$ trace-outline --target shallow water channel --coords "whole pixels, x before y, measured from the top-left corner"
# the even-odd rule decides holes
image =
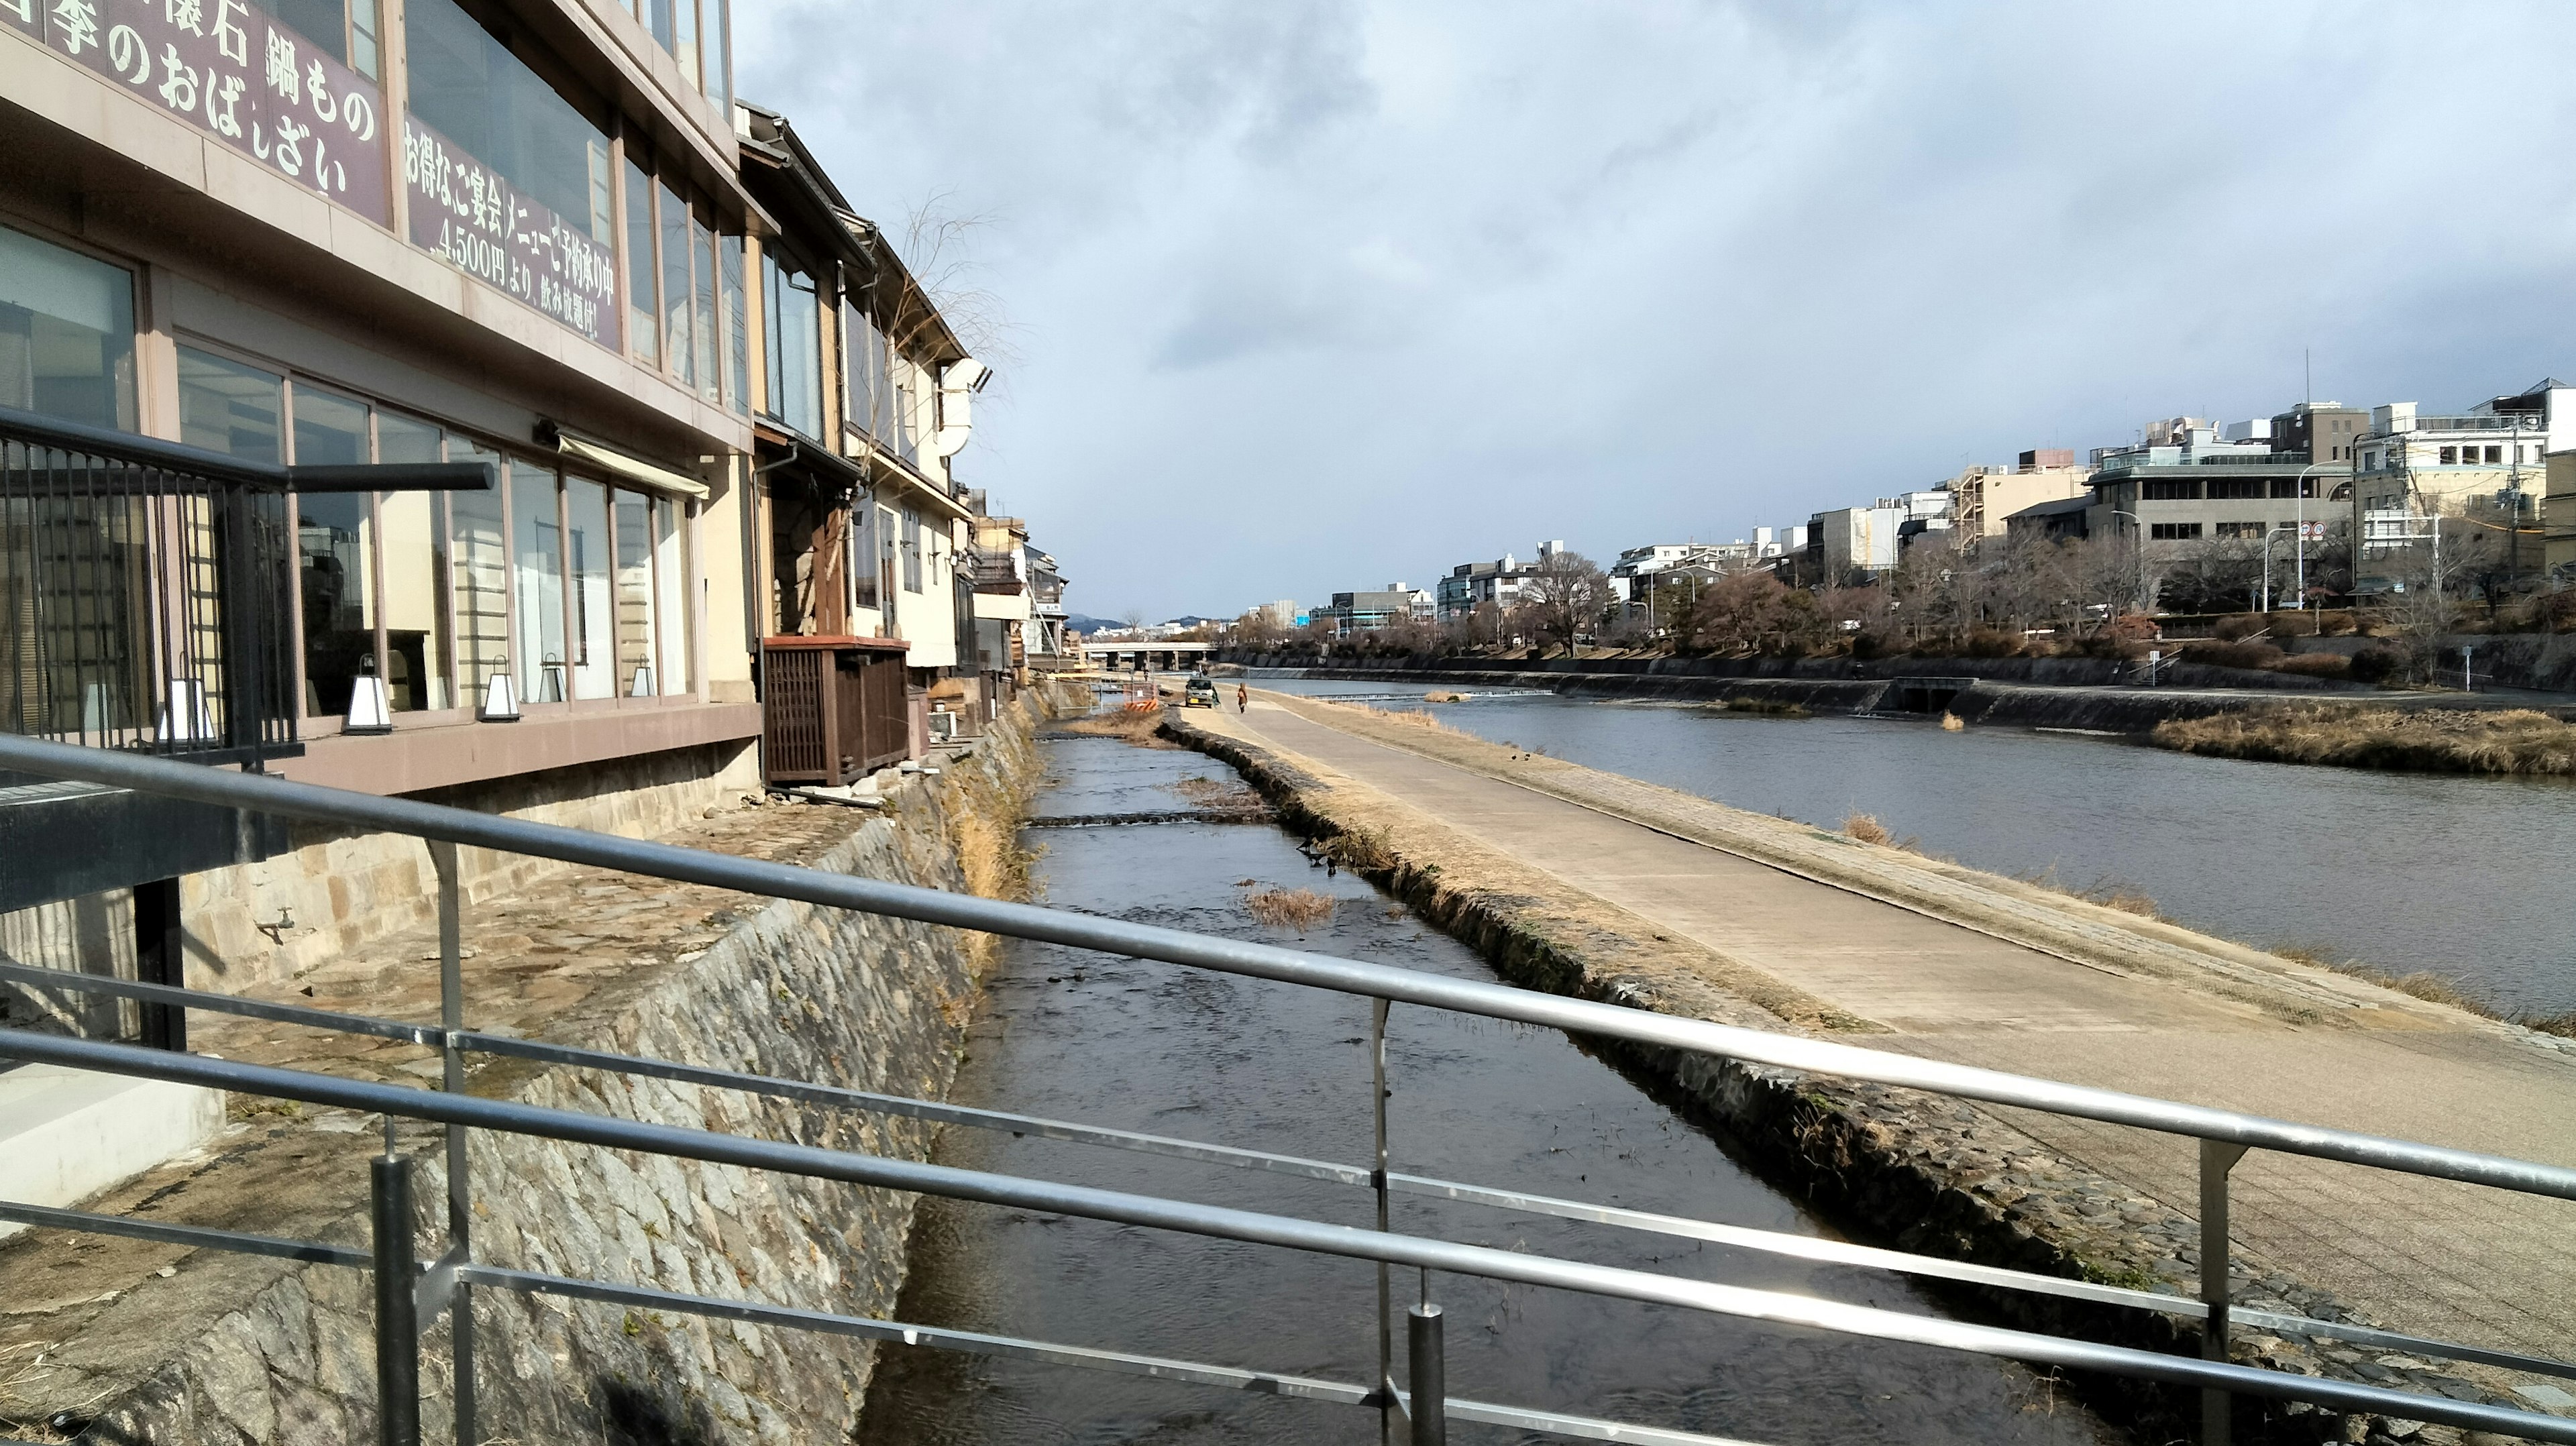
[[[1433,1276],[1430,1291],[1447,1309],[1450,1393],[1796,1446],[1852,1442],[2096,1443],[2116,1440],[2053,1384],[2000,1361],[1459,1277]],[[996,971],[954,1092],[960,1103],[1365,1164],[1371,1151],[1367,1002],[1308,989],[1014,941]],[[899,1319],[1365,1383],[1376,1368],[1375,1267],[1271,1248],[925,1199]],[[1799,1233],[1823,1228],[1743,1169],[1718,1141],[1555,1032],[1398,1006],[1389,1019],[1390,1143],[1394,1169]],[[1179,821],[1034,830],[1047,903],[1143,922],[1280,942],[1408,968],[1490,979],[1480,959],[1356,878],[1327,878],[1273,825]],[[912,1446],[1061,1442],[1375,1442],[1376,1414],[1358,1408],[939,1351],[887,1349],[866,1409],[866,1440]],[[1600,1226],[1397,1195],[1394,1229],[1930,1314],[1934,1303],[1892,1278]],[[1374,1197],[1358,1188],[951,1126],[937,1148],[944,1163],[1368,1226]],[[1237,781],[1213,759],[1098,738],[1062,737],[1044,743],[1050,771],[1041,817],[1187,813],[1175,784],[1192,775]],[[1332,919],[1299,935],[1256,925],[1241,902],[1254,885],[1317,889],[1336,901]],[[1555,1440],[1497,1427],[1452,1425],[1459,1443]],[[1396,1273],[1398,1310],[1417,1287],[1411,1272]]]
[[[2172,919],[2261,947],[2306,946],[2397,972],[2438,971],[2501,1011],[2576,1012],[2576,934],[2567,929],[2566,861],[2576,857],[2576,780],[2359,770],[2231,760],[2178,753],[2117,739],[2000,727],[1946,732],[1929,722],[1844,716],[1784,719],[1685,705],[1590,701],[1536,692],[1483,695],[1436,709],[1441,721],[1486,737],[1747,808],[1833,828],[1854,811],[1873,815],[1897,835],[1975,867],[2086,889],[2106,881],[2140,888]],[[1420,706],[1421,686],[1263,676],[1254,685],[1311,695],[1367,697],[1386,707]]]

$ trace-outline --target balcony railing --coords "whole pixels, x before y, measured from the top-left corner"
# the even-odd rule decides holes
[[[245,461],[222,454],[0,407],[0,732],[215,762],[249,762],[299,753],[292,587],[297,557],[287,493],[490,488],[493,469],[481,463],[299,468]]]
[[[1020,572],[1015,554],[973,546],[958,555],[958,571],[966,577],[972,590],[986,593],[1015,594],[1026,590],[1026,579]]]

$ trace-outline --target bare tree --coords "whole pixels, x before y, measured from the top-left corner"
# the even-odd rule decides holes
[[[1557,640],[1571,654],[1577,641],[1592,634],[1612,600],[1608,580],[1599,567],[1579,554],[1559,551],[1539,560],[1521,589],[1522,602],[1543,653],[1549,640]]]

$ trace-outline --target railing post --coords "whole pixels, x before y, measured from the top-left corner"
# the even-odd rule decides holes
[[[1375,1149],[1373,1175],[1377,1229],[1383,1233],[1390,1228],[1389,1204],[1386,1063],[1385,1036],[1389,1005],[1385,998],[1372,999],[1371,1061]],[[1390,1266],[1382,1261],[1377,1264],[1378,1326],[1378,1389],[1381,1399],[1381,1446],[1390,1446],[1396,1399],[1392,1375],[1392,1334]]]
[[[2224,1363],[2228,1360],[2228,1314],[2231,1291],[2229,1241],[2229,1173],[2246,1151],[2247,1146],[2202,1138],[2200,1142],[2200,1231],[2201,1297],[2206,1311],[2202,1343],[2204,1359]],[[2230,1446],[2232,1393],[2207,1387],[2202,1391],[2203,1446]]]
[[[392,1152],[389,1137],[387,1153],[371,1161],[373,1258],[380,1446],[419,1446],[418,1328],[414,1291],[416,1264],[412,1228],[411,1161]]]
[[[1445,1368],[1442,1308],[1426,1300],[1410,1309],[1408,1317],[1411,1446],[1445,1446]]]
[[[443,1035],[442,1090],[459,1095],[465,1090],[464,1054],[457,1038],[464,1027],[461,970],[461,919],[457,846],[451,842],[432,840],[426,842],[438,880],[438,896]],[[460,1280],[453,1285],[449,1305],[455,1438],[456,1446],[472,1446],[477,1440],[473,1318],[469,1286]],[[468,1170],[468,1132],[462,1124],[445,1126],[449,1256],[457,1265],[471,1261],[471,1200]]]
[[[145,983],[185,988],[180,880],[173,878],[138,883],[131,892],[138,981]],[[186,1015],[184,1005],[145,1003],[139,1007],[140,1041],[149,1047],[174,1051],[186,1051]]]

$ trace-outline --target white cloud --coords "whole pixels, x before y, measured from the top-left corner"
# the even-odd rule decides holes
[[[991,216],[980,278],[1017,319],[1019,356],[961,463],[1066,562],[1079,610],[1212,611],[1406,578],[1560,535],[1597,554],[1649,539],[1721,536],[1925,482],[2030,445],[2097,446],[2173,411],[2265,415],[2298,398],[2301,347],[2314,346],[2320,395],[2452,405],[2576,366],[2561,339],[2571,298],[2567,98],[2555,75],[2576,11],[2502,4],[2440,27],[2406,6],[1747,5],[1019,4],[974,6],[798,5],[737,14],[744,94],[787,111],[857,205],[893,225],[930,193]]]

